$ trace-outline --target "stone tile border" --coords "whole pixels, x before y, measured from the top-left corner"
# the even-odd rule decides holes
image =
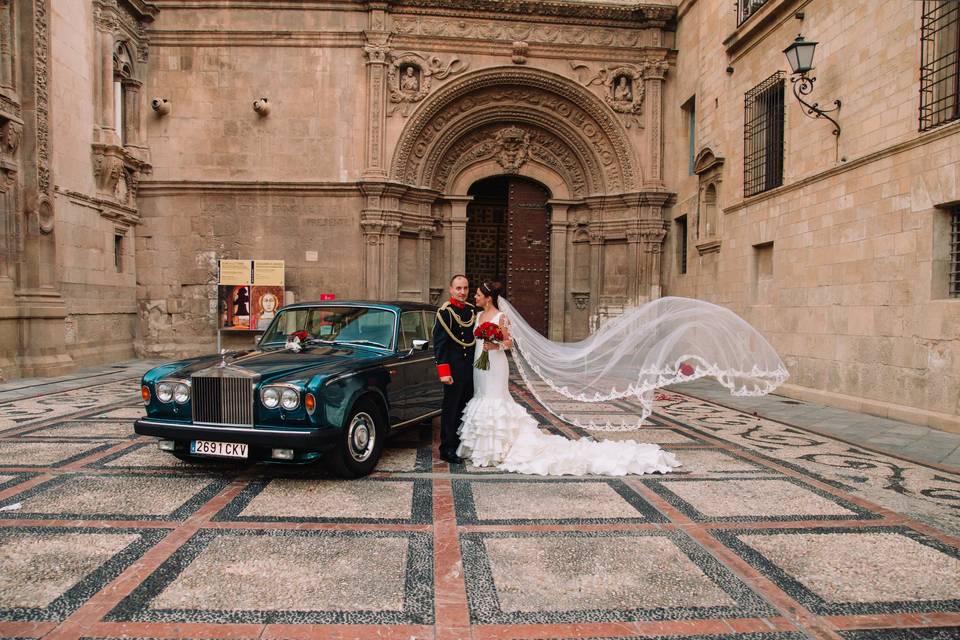
[[[218,522],[284,522],[362,524],[429,524],[433,522],[432,503],[432,482],[428,479],[408,479],[401,477],[390,477],[388,478],[370,478],[351,481],[356,483],[363,482],[400,482],[413,484],[413,495],[410,519],[386,518],[366,518],[342,517],[326,518],[290,516],[246,516],[240,515],[247,507],[275,478],[266,479],[262,478],[251,481],[240,494],[218,513],[212,520]]]
[[[709,618],[749,618],[778,616],[778,612],[757,595],[739,578],[703,548],[680,531],[648,531],[585,532],[580,531],[560,532],[481,532],[461,533],[460,539],[468,603],[472,624],[553,624],[609,622],[627,622],[641,620],[693,620]],[[669,538],[705,575],[739,606],[679,607],[651,609],[595,610],[520,612],[505,612],[501,610],[491,568],[483,541],[487,538],[543,538],[546,544],[550,538],[569,537],[635,537],[656,536]]]
[[[87,457],[111,448],[125,441],[122,440],[113,440],[85,450],[79,453],[51,464],[41,464],[9,463],[5,461],[0,462],[0,475],[5,468],[55,469],[60,468]],[[22,440],[17,437],[3,438],[2,442],[41,444],[56,444],[57,440],[35,439]],[[87,442],[84,440],[63,440],[70,443]],[[97,440],[90,443],[95,445]],[[98,442],[102,442],[101,438]]]
[[[737,522],[771,522],[876,520],[884,517],[855,504],[789,476],[769,477],[748,476],[723,478],[718,477],[696,478],[654,478],[638,477],[642,482],[683,514],[695,522],[702,523]],[[668,488],[671,483],[690,482],[725,482],[723,481],[787,482],[834,503],[852,512],[851,514],[804,514],[768,516],[749,514],[730,516],[706,516],[680,497],[672,492]]]
[[[229,484],[229,479],[214,478],[201,490],[174,511],[166,515],[120,514],[109,513],[95,514],[57,513],[53,514],[19,511],[0,512],[1,517],[14,519],[47,520],[75,520],[90,521],[94,520],[115,521],[156,521],[175,522],[185,520]],[[8,497],[0,502],[0,507],[21,502],[34,496],[51,490],[77,477],[94,477],[115,476],[126,477],[175,478],[179,477],[177,473],[154,474],[120,473],[97,474],[93,476],[82,473],[66,473],[34,486],[27,490]]]
[[[846,640],[956,640],[960,635],[960,628],[954,627],[914,627],[912,628],[872,629],[840,632],[840,636]]]
[[[433,538],[430,534],[419,532],[376,531],[313,531],[307,530],[205,529],[199,531],[166,560],[111,611],[102,619],[106,621],[207,623],[212,624],[365,624],[387,625],[408,624],[434,624]],[[309,611],[166,609],[150,609],[150,601],[174,582],[217,536],[327,537],[365,537],[370,538],[405,537],[410,541],[405,580],[404,607],[403,611]]]
[[[14,477],[0,484],[0,491],[2,491],[15,486],[40,475],[39,473],[31,472],[11,472],[7,473],[0,473],[2,475],[14,476]],[[4,518],[7,517],[8,512],[0,512],[0,518]],[[2,506],[9,501],[3,500],[0,504]],[[17,503],[17,500],[12,501]]]
[[[110,466],[108,463],[146,447],[157,447],[156,440],[152,439],[151,441],[137,443],[121,450],[98,459],[83,468],[87,468],[121,472],[130,471],[148,471],[175,472],[179,474],[193,474],[232,477],[237,475],[253,464],[248,462],[238,462],[232,459],[204,458],[206,462],[176,467],[156,465],[140,466],[135,465],[125,466]],[[173,457],[169,452],[164,454]]]
[[[91,597],[102,589],[169,533],[167,529],[104,528],[81,527],[5,527],[0,530],[0,539],[6,536],[18,536],[29,532],[54,533],[136,534],[140,536],[139,540],[132,543],[82,579],[44,608],[30,607],[0,608],[0,620],[29,621],[61,621],[78,609]]]
[[[649,503],[620,480],[584,477],[573,479],[522,476],[514,473],[505,478],[495,479],[452,479],[452,487],[457,520],[457,525],[537,525],[560,524],[636,524],[665,523],[669,520]],[[478,517],[471,487],[474,483],[489,482],[508,482],[512,480],[519,482],[530,482],[556,484],[602,483],[607,485],[639,513],[637,518],[602,518],[526,519],[482,519]]]
[[[55,441],[59,440],[73,442],[95,440],[114,440],[119,441],[135,439],[139,437],[134,431],[132,420],[128,425],[130,433],[124,436],[108,435],[92,435],[88,436],[72,435],[46,434],[42,432],[61,428],[72,423],[84,423],[91,422],[103,425],[110,424],[128,424],[124,421],[113,419],[92,418],[79,420],[71,418],[60,422],[29,428],[16,434],[16,438],[28,438],[32,441]]]
[[[835,616],[887,614],[923,613],[960,610],[960,599],[944,600],[834,603],[822,599],[767,558],[739,539],[741,535],[759,536],[764,535],[791,535],[851,533],[857,534],[890,533],[902,535],[951,557],[960,559],[960,550],[906,527],[892,526],[874,527],[825,527],[713,530],[710,534],[773,582],[786,593],[816,615],[825,616]],[[960,636],[960,629],[955,629],[953,638]]]

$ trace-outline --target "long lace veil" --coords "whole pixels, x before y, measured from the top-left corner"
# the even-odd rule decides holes
[[[517,368],[529,390],[549,411],[566,421],[591,430],[610,431],[632,430],[640,426],[652,411],[655,388],[709,376],[714,378],[734,395],[750,396],[768,394],[788,378],[788,372],[776,352],[760,333],[731,310],[700,300],[676,297],[664,297],[625,311],[622,315],[609,321],[584,340],[570,343],[554,342],[544,337],[531,327],[508,301],[501,297],[498,306],[506,315],[514,342],[513,355]],[[572,411],[571,403],[597,403],[626,398],[640,402],[640,412],[614,414],[597,423],[597,411],[582,407]],[[583,425],[571,413],[593,413],[595,420]]]

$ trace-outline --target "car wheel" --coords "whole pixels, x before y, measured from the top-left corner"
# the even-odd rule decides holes
[[[356,478],[365,476],[372,472],[380,458],[387,432],[381,413],[376,405],[369,400],[361,400],[356,403],[344,427],[333,461],[334,471],[343,478]]]

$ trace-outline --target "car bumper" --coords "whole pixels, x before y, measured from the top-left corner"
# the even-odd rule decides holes
[[[312,451],[323,452],[334,447],[340,434],[337,429],[264,429],[191,424],[167,422],[148,418],[135,421],[134,429],[137,434],[177,441],[204,440],[243,443],[258,447],[287,448],[302,451]]]

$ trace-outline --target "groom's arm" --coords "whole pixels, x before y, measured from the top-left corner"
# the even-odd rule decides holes
[[[446,384],[451,384],[453,381],[448,353],[450,344],[449,337],[441,324],[441,314],[445,312],[443,307],[437,313],[433,331],[433,340],[435,359],[437,366],[437,370],[440,381]]]

